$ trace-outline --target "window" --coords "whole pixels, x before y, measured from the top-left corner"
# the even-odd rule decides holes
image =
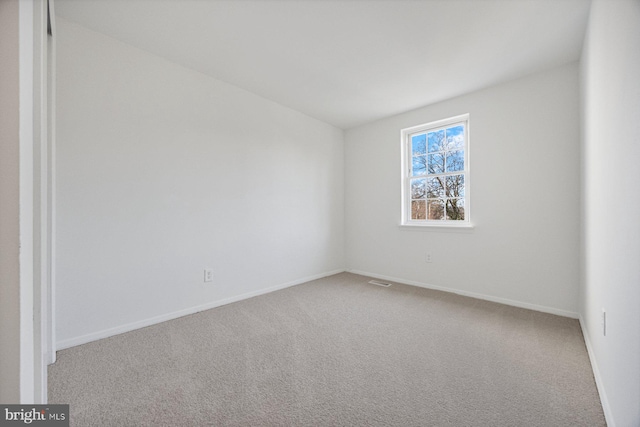
[[[402,130],[402,225],[469,226],[469,142],[468,115],[463,115]]]

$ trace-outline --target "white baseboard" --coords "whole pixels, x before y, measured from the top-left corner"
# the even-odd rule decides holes
[[[533,304],[498,297],[445,287],[437,286],[415,281],[408,280],[357,270],[346,270],[351,273],[404,284],[430,289],[447,292],[470,297],[499,303],[503,304],[561,316],[578,319],[579,315],[573,312],[560,309]]]
[[[156,324],[224,305],[283,289],[325,277],[340,273],[345,271],[343,268],[314,275],[309,276],[285,283],[243,294],[221,300],[215,301],[181,310],[111,328],[60,341],[56,344],[56,350],[61,350],[95,341]]]
[[[606,421],[608,427],[615,427],[615,424],[607,396],[604,387],[599,369],[587,331],[583,317],[580,314],[579,320],[583,336],[592,368],[593,373]]]

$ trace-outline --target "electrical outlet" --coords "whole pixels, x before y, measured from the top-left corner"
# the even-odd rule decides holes
[[[606,322],[606,312],[604,308],[603,307],[601,317],[601,321],[603,336],[606,336],[607,325]]]
[[[426,256],[426,261],[427,263],[431,263],[432,261],[432,257],[431,253],[427,253]]]
[[[213,280],[213,270],[211,269],[205,269],[204,272],[204,282],[212,282]]]

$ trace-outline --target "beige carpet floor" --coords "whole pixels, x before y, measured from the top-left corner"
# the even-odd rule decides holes
[[[344,273],[59,352],[57,362],[49,368],[49,403],[70,403],[71,426],[545,426],[606,426],[580,327],[576,320],[432,290],[396,284],[388,288],[367,284],[368,278]]]

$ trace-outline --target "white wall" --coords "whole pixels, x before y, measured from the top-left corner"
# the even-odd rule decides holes
[[[581,64],[583,155],[583,259],[580,313],[606,415],[610,426],[640,426],[640,258],[640,74],[640,1],[594,1],[592,8]],[[602,308],[607,312],[607,333],[603,335],[601,323]]]
[[[0,251],[0,398],[1,403],[20,402],[20,303],[19,218],[19,71],[19,3],[14,1],[0,1],[0,77]]]
[[[57,45],[57,197],[57,339],[62,348],[190,311],[199,306],[213,304],[342,269],[344,257],[343,131],[234,87],[73,24],[59,18]],[[214,284],[203,283],[203,268],[214,268]]]
[[[579,88],[577,63],[385,119],[347,131],[345,137],[346,191],[346,249],[348,269],[411,283],[429,285],[575,317],[578,309],[579,247]],[[475,228],[468,231],[400,228],[400,129],[458,115],[470,113],[471,214]],[[432,263],[426,264],[426,252],[432,252]]]
[[[34,217],[34,152],[36,132],[40,128],[36,117],[42,105],[37,92],[38,82],[37,78],[41,63],[38,56],[39,42],[35,37],[42,31],[42,16],[43,4],[26,1],[14,2],[3,2],[0,6],[0,61],[2,68],[0,75],[0,294],[0,402],[28,404],[41,401],[40,391],[44,390],[42,376],[36,374],[35,369],[44,369],[35,343],[39,343],[42,337],[39,330],[34,329],[34,321],[39,319],[40,307],[35,304],[34,291],[34,229],[39,226],[39,218]]]

